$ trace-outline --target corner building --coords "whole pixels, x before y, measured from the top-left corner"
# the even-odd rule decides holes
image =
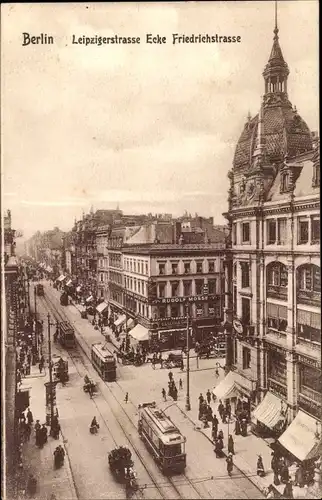
[[[232,170],[228,174],[230,182],[228,211],[225,215],[229,222],[230,235],[225,264],[226,284],[225,322],[227,338],[227,368],[229,372],[219,390],[221,398],[247,397],[252,416],[253,428],[262,433],[282,434],[281,442],[288,451],[295,454],[290,441],[300,432],[300,424],[308,428],[311,456],[321,435],[321,393],[320,242],[320,167],[319,140],[316,133],[312,133],[288,98],[288,84],[289,68],[283,57],[276,25],[271,53],[263,73],[265,90],[258,115],[248,117],[236,147]]]

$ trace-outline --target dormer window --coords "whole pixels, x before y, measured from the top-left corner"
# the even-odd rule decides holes
[[[289,174],[290,173],[286,172],[281,175],[281,187],[280,189],[281,193],[288,191],[289,187]]]

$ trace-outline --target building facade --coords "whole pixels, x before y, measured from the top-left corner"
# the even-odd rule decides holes
[[[283,414],[285,427],[300,411],[308,415],[320,430],[314,436],[319,436],[321,432],[318,421],[321,415],[321,375],[320,260],[319,141],[316,133],[312,133],[288,98],[287,88],[289,69],[283,57],[276,26],[271,54],[263,73],[265,91],[258,116],[248,118],[236,147],[233,168],[230,172],[229,210],[226,216],[229,222],[230,235],[225,264],[226,286],[225,323],[228,349],[227,368],[233,370],[235,378],[235,390],[242,396],[247,395],[253,409],[270,394],[275,395],[276,413],[275,424]],[[233,385],[233,377],[230,372],[227,376]]]

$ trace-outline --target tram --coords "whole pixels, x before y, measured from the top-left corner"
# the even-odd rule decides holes
[[[186,458],[185,447],[186,439],[167,415],[161,410],[155,407],[155,403],[146,404],[139,408],[139,414],[138,431],[141,438],[144,441],[155,460],[164,474],[172,472],[182,472],[186,466]]]
[[[64,321],[59,323],[59,341],[62,346],[67,349],[75,347],[75,334],[74,330],[68,321]]]
[[[104,344],[100,343],[93,343],[91,350],[91,356],[92,364],[103,380],[111,382],[116,380],[116,361],[113,354]]]

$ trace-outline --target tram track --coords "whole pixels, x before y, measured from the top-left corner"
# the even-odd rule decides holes
[[[213,498],[209,490],[205,495],[205,491],[201,492],[196,488],[195,484],[201,483],[205,483],[209,481],[223,481],[227,480],[227,476],[216,476],[210,475],[206,477],[190,479],[185,473],[175,476],[175,481],[174,478],[162,476],[164,483],[151,478],[151,472],[148,470],[141,453],[133,442],[129,434],[124,428],[123,424],[121,424],[114,411],[112,411],[114,417],[126,438],[133,448],[139,459],[152,481],[152,485],[145,485],[146,489],[155,487],[159,492],[162,498],[174,498],[160,491],[160,488],[172,488],[178,499],[197,498]],[[73,325],[75,332],[78,345],[92,367],[90,356],[82,344],[83,341],[90,352],[91,347],[77,327]],[[137,432],[137,429],[131,418],[125,410],[109,385],[100,378],[103,383],[124,414],[127,419]],[[50,300],[46,294],[46,304],[50,304],[51,310],[55,312],[54,316],[59,316],[60,320],[72,322],[68,316],[58,309],[52,298]],[[239,473],[233,476],[234,479],[248,479],[247,475],[237,467],[235,466]],[[125,392],[117,381],[112,384],[119,389],[124,397]],[[188,494],[179,490],[187,487],[190,486],[192,492]],[[100,389],[100,391],[103,397],[108,404],[107,399]],[[72,359],[71,352],[63,350],[63,352],[68,353]],[[87,369],[83,360],[81,361],[86,370]],[[82,342],[79,341],[78,336],[79,336]],[[131,403],[134,407],[137,410],[136,406]]]
[[[169,495],[162,490],[165,488],[173,488],[176,495],[175,496],[171,495],[171,498],[176,498],[183,499],[182,495],[176,486],[167,478],[168,481],[163,484],[156,480],[154,476],[149,469],[140,451],[132,439],[105,396],[101,390],[99,391],[107,404],[126,439],[129,443],[149,477],[152,483],[151,485],[145,485],[140,487],[139,490],[142,496],[144,496],[143,491],[154,487],[159,493],[161,498],[168,499]],[[56,320],[60,321],[69,321],[69,318],[63,314],[51,300],[46,295],[42,298],[48,309],[49,309]],[[82,374],[77,364],[79,361],[82,365],[87,373],[88,370],[83,360],[79,357],[76,358],[73,352],[62,349],[61,352],[68,356],[72,361],[79,376],[82,378],[84,377],[84,371]],[[94,398],[92,398],[92,402],[96,406],[98,413],[103,421],[116,447],[118,444],[109,427],[106,420],[98,406]],[[124,414],[137,431],[136,427],[109,386],[103,381],[102,381],[111,395],[118,404]],[[77,344],[90,362],[90,366],[92,366],[90,357],[79,341],[78,340]],[[89,349],[90,347],[77,328],[74,327],[75,333],[79,335],[86,344]],[[143,498],[136,493],[132,496],[139,498]],[[121,387],[117,384],[119,388],[123,391]]]

